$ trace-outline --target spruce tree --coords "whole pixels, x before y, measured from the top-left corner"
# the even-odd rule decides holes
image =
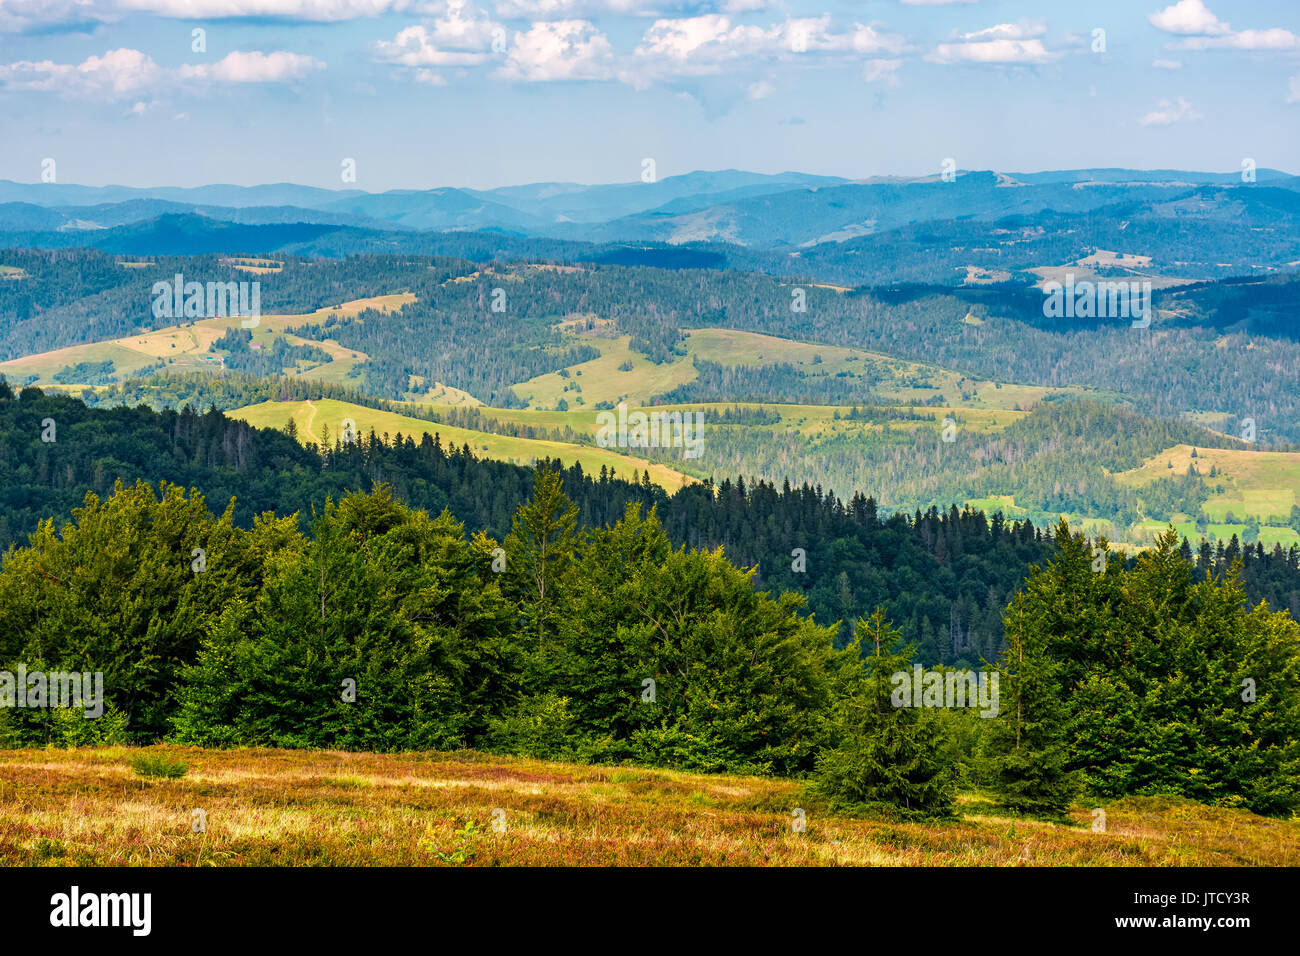
[[[1023,592],[1016,595],[1005,615],[1007,645],[1000,673],[999,713],[990,731],[988,742],[992,759],[993,787],[1005,807],[1030,812],[1058,815],[1066,810],[1080,787],[1077,774],[1070,770],[1066,731],[1067,709],[1060,675],[1062,667],[1048,654],[1048,635],[1041,619],[1030,612],[1030,598]]]
[[[902,635],[886,621],[883,610],[878,608],[870,618],[857,621],[854,640],[847,649],[853,655],[840,676],[844,692],[832,720],[835,745],[819,754],[813,790],[842,811],[880,810],[906,816],[941,817],[954,813],[954,764],[949,750],[944,745],[942,727],[937,715],[919,707],[896,707],[893,702],[894,674],[903,673],[911,680],[912,646],[897,650]],[[863,669],[858,656],[864,644],[869,652]]]

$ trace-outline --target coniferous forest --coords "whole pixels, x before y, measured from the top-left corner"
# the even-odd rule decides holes
[[[958,786],[987,787],[1013,809],[1059,815],[1077,798],[1165,794],[1286,817],[1300,799],[1300,629],[1289,613],[1270,609],[1270,589],[1295,589],[1295,552],[1193,552],[1171,531],[1134,560],[1060,526],[1044,530],[968,511],[882,517],[868,497],[842,503],[813,489],[696,485],[668,497],[651,486],[542,465],[534,470],[485,461],[426,436],[318,448],[211,413],[89,409],[74,399],[6,390],[0,396],[10,514],[64,513],[35,523],[0,568],[0,661],[33,669],[103,671],[109,720],[78,720],[50,711],[5,711],[1,731],[10,745],[146,743],[161,739],[209,747],[258,746],[378,751],[471,749],[549,759],[798,777],[831,806],[909,816],[951,816]],[[955,672],[986,666],[1002,683],[996,713],[895,705],[891,679],[919,665]],[[50,419],[61,429],[32,466],[16,456]]]

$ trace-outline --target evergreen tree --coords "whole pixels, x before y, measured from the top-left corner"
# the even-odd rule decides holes
[[[1000,671],[1000,709],[987,740],[992,761],[993,788],[1004,805],[1022,811],[1052,814],[1063,813],[1079,790],[1078,775],[1070,770],[1065,727],[1067,711],[1064,703],[1059,664],[1049,655],[1043,622],[1030,614],[1028,597],[1022,593],[1015,596],[1006,613],[1007,646]]]
[[[919,707],[894,705],[895,674],[911,680],[911,647],[900,648],[902,635],[887,623],[882,609],[877,609],[869,619],[859,619],[841,679],[844,691],[833,716],[834,744],[818,756],[813,790],[841,809],[884,809],[906,815],[944,817],[954,813],[954,761],[945,744],[942,724],[937,715]],[[857,658],[863,644],[867,651],[864,671]]]

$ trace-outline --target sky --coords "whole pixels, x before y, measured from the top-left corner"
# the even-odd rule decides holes
[[[950,158],[958,168],[1012,172],[1102,166],[1237,171],[1244,160],[1300,174],[1300,0],[582,0],[0,0],[0,179],[105,185],[168,186],[286,182],[374,191],[455,186],[479,188],[547,181],[595,183],[638,181],[650,159],[657,179],[698,169],[790,170],[848,177],[935,175]]]

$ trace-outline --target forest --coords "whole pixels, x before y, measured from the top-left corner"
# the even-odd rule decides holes
[[[992,289],[860,284],[846,291],[755,272],[590,264],[571,266],[414,256],[358,256],[315,260],[284,257],[281,270],[261,275],[263,311],[299,313],[365,296],[408,290],[418,299],[383,321],[372,311],[291,329],[303,338],[331,339],[368,355],[356,385],[379,398],[405,399],[415,377],[464,389],[490,405],[520,406],[510,385],[596,357],[592,348],[556,330],[558,320],[608,319],[649,360],[661,363],[680,353],[684,329],[731,328],[832,345],[867,347],[896,357],[951,368],[977,378],[1046,386],[1087,385],[1158,419],[1214,412],[1226,419],[1223,430],[1237,435],[1245,418],[1256,422],[1258,443],[1281,447],[1300,442],[1300,347],[1290,309],[1299,283],[1285,274],[1156,290],[1153,328],[1135,331],[1127,322],[1045,321],[1040,295],[1022,282]],[[151,281],[185,273],[221,282],[249,277],[216,256],[164,256],[123,269],[114,257],[94,251],[5,251],[0,262],[22,270],[25,279],[0,283],[3,359],[121,335],[157,325],[148,308]],[[704,368],[700,379],[675,398],[774,401],[745,370]],[[791,397],[848,403],[868,402],[872,379],[830,385],[785,370],[774,384]],[[792,311],[792,289],[804,291],[806,310]]]
[[[580,526],[594,529],[619,520],[630,503],[653,508],[674,546],[723,550],[738,567],[754,567],[757,587],[798,592],[819,623],[841,622],[837,644],[849,641],[854,618],[882,606],[924,663],[974,666],[997,657],[1003,642],[1002,611],[1032,564],[1044,564],[1052,551],[1051,527],[958,506],[886,512],[874,497],[856,493],[844,501],[819,485],[723,479],[690,485],[670,495],[647,479],[631,482],[585,472],[577,464],[563,471],[564,491],[576,504]],[[118,480],[198,488],[222,510],[234,498],[233,522],[247,529],[262,512],[300,516],[300,523],[328,500],[386,483],[397,500],[436,515],[446,508],[471,531],[505,537],[516,509],[532,494],[534,477],[529,468],[476,457],[468,448],[447,446],[434,434],[398,436],[361,435],[358,442],[326,449],[304,446],[284,432],[252,427],[215,411],[154,411],[146,407],[89,408],[79,400],[0,384],[0,547],[19,545],[48,518],[70,514],[90,492],[107,498]],[[1179,548],[1198,574],[1225,572],[1239,559],[1246,598],[1300,615],[1300,550],[1231,541]],[[41,442],[42,421],[57,423],[57,441]]]
[[[1050,815],[1063,813],[1078,795],[1172,794],[1284,817],[1300,805],[1300,627],[1287,613],[1247,606],[1236,570],[1197,579],[1170,534],[1129,568],[1059,525],[1046,567],[1032,569],[1004,610],[1008,645],[994,664],[1002,691],[991,710],[899,706],[890,688],[912,668],[914,651],[879,608],[856,619],[852,641],[837,650],[836,632],[797,612],[805,600],[795,593],[761,590],[719,550],[674,547],[655,512],[634,503],[614,522],[583,528],[558,471],[542,467],[502,539],[467,531],[447,510],[436,516],[398,503],[385,484],[325,501],[302,531],[294,517],[265,512],[247,529],[235,525],[232,505],[214,516],[202,494],[173,485],[117,484],[106,499],[91,492],[61,531],[48,521],[0,567],[0,666],[103,673],[106,719],[92,722],[74,709],[0,709],[0,734],[9,745],[149,742],[381,751],[470,748],[553,759],[795,776],[837,808],[918,817],[951,817],[959,782],[985,785],[1009,808]]]

